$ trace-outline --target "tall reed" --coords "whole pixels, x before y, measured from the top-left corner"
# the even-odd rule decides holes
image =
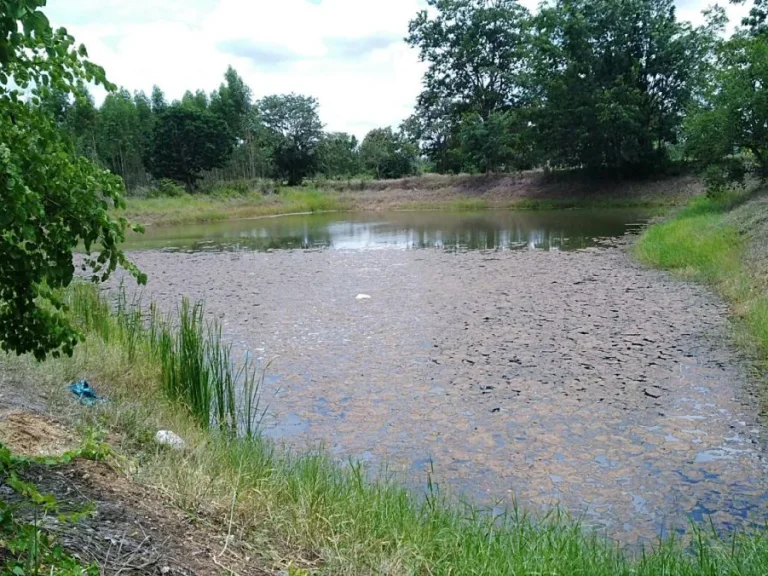
[[[241,434],[251,438],[257,435],[260,422],[260,392],[264,377],[248,356],[237,367],[233,361],[232,345],[224,343],[220,324],[214,320],[206,320],[203,303],[192,303],[185,297],[175,314],[160,314],[156,305],[144,306],[140,295],[135,295],[129,300],[124,287],[120,286],[114,295],[112,303],[93,286],[88,284],[78,284],[69,293],[70,309],[75,319],[84,330],[97,332],[105,342],[117,340],[130,363],[140,354],[146,354],[159,365],[163,392],[171,400],[180,404],[205,428],[214,427],[231,436]]]

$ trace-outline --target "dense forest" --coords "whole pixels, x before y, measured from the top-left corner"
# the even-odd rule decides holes
[[[75,98],[54,88],[41,90],[42,105],[66,132],[76,152],[121,175],[129,190],[168,178],[193,190],[201,178],[230,179],[271,178],[298,185],[306,177],[345,178],[363,174],[378,178],[395,178],[425,170],[446,173],[508,172],[537,167],[573,168],[627,176],[660,174],[676,163],[686,162],[704,174],[713,188],[740,181],[751,171],[764,175],[768,169],[768,91],[768,46],[765,41],[767,3],[756,0],[749,17],[726,39],[726,10],[715,6],[706,13],[706,24],[697,27],[677,19],[674,0],[555,0],[533,14],[513,0],[427,0],[430,8],[414,16],[405,39],[428,65],[414,114],[396,130],[388,127],[371,131],[361,142],[347,133],[325,133],[314,97],[293,94],[269,96],[255,102],[250,89],[234,69],[229,67],[219,88],[211,93],[189,91],[178,101],[168,102],[159,86],[149,95],[123,89],[110,92],[99,108],[85,91]]]

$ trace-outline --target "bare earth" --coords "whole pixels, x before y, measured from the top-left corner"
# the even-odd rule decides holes
[[[69,463],[55,466],[33,464],[20,471],[22,479],[33,482],[41,492],[55,497],[62,513],[81,513],[89,509],[92,514],[76,523],[62,523],[52,516],[42,521],[47,532],[52,533],[65,549],[85,563],[97,565],[100,573],[107,576],[134,575],[203,576],[230,573],[259,575],[270,573],[257,567],[256,562],[244,560],[250,552],[239,542],[226,542],[226,533],[169,505],[161,493],[129,481],[123,473],[106,462],[76,459]],[[0,441],[16,455],[29,457],[56,456],[77,448],[79,443],[75,435],[46,411],[52,402],[39,387],[9,366],[2,364],[0,371]],[[0,478],[0,498],[20,505],[16,513],[32,522],[41,512],[19,498]],[[0,561],[6,551],[0,545]]]
[[[538,509],[559,502],[611,536],[630,544],[683,528],[691,516],[701,521],[711,514],[716,525],[725,527],[766,520],[768,480],[764,437],[745,364],[729,349],[725,306],[702,287],[681,282],[633,263],[622,247],[570,252],[472,252],[455,254],[432,250],[346,252],[198,253],[137,252],[130,256],[150,277],[149,292],[164,307],[175,307],[183,293],[206,302],[209,312],[221,318],[227,335],[238,347],[273,363],[264,400],[269,403],[268,434],[295,447],[322,443],[335,454],[369,462],[374,473],[382,463],[414,485],[422,486],[432,461],[440,487],[484,504],[510,504],[515,496],[524,507]],[[371,300],[355,300],[358,293],[372,296]]]

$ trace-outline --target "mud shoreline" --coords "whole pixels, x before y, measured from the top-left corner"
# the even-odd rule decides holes
[[[226,335],[239,348],[272,363],[264,401],[270,405],[267,434],[295,448],[322,444],[341,458],[351,457],[368,463],[373,471],[387,461],[391,473],[421,487],[431,466],[442,488],[481,503],[509,505],[515,497],[525,508],[542,509],[558,502],[589,524],[624,542],[647,541],[685,527],[690,517],[731,528],[764,521],[768,490],[764,438],[745,365],[729,347],[725,305],[705,289],[636,265],[622,247],[567,252],[445,252],[437,250],[305,251],[198,253],[133,252],[130,256],[149,276],[149,296],[165,307],[175,307],[183,294],[205,301],[209,313],[221,319]],[[372,299],[355,300],[362,292]]]

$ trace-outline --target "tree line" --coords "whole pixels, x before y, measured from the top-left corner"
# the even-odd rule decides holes
[[[515,0],[427,0],[428,7],[411,20],[406,40],[428,65],[414,114],[399,127],[374,129],[360,142],[351,134],[324,132],[315,98],[294,94],[270,96],[254,102],[250,88],[231,66],[219,88],[210,93],[189,91],[170,104],[157,86],[150,96],[121,89],[109,94],[98,109],[90,96],[74,100],[52,89],[42,93],[43,103],[69,135],[75,150],[122,177],[129,189],[147,184],[150,179],[171,179],[193,190],[204,173],[227,179],[273,178],[295,186],[307,177],[346,178],[366,173],[375,178],[398,178],[424,169],[444,173],[509,172],[537,167],[572,168],[628,176],[658,174],[680,160],[693,163],[715,187],[739,181],[751,170],[765,174],[766,110],[764,82],[768,70],[764,0],[756,0],[749,16],[730,38],[723,37],[727,21],[723,8],[709,8],[704,25],[696,26],[677,18],[674,0],[552,0],[533,14]]]
[[[70,141],[75,152],[87,157],[123,178],[129,190],[149,183],[150,179],[169,179],[193,189],[204,174],[217,170],[228,179],[276,178],[291,185],[300,184],[304,178],[320,174],[329,178],[351,177],[368,171],[373,177],[390,178],[416,173],[418,148],[390,128],[373,129],[360,144],[354,135],[343,133],[325,133],[319,117],[317,99],[295,94],[268,96],[254,103],[250,89],[236,71],[230,66],[220,87],[209,94],[201,90],[186,92],[179,101],[168,102],[162,90],[155,85],[151,95],[120,89],[108,94],[99,108],[87,91],[75,98],[60,89],[46,88],[41,91],[41,107],[51,115]]]
[[[421,11],[410,23],[407,42],[419,50],[421,60],[429,64],[415,113],[403,126],[438,172],[510,171],[536,167],[579,168],[603,174],[632,175],[659,174],[673,162],[686,161],[706,173],[707,181],[714,188],[740,182],[748,171],[768,174],[768,47],[766,40],[768,1],[756,0],[747,18],[730,38],[725,38],[727,19],[723,7],[709,7],[701,27],[677,19],[674,0],[552,0],[532,14],[514,0],[427,0],[430,10]]]

